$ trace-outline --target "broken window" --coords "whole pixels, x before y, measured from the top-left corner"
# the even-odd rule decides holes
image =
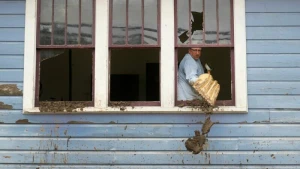
[[[205,64],[209,65],[212,69],[211,73],[214,79],[217,80],[220,85],[220,91],[217,100],[217,105],[222,105],[231,106],[235,104],[234,97],[234,69],[233,71],[234,55],[233,30],[233,0],[188,0],[186,1],[176,0],[176,13],[175,15],[177,22],[175,30],[176,36],[175,44],[177,56],[176,57],[177,65],[178,67],[183,58],[188,52],[190,48],[201,48],[200,60],[205,72]],[[178,106],[182,100],[179,99],[176,103]],[[176,98],[183,98],[178,96],[176,91]],[[177,90],[178,85],[177,83],[176,89]],[[177,68],[177,72],[179,68]]]
[[[38,0],[38,14],[37,45],[36,94],[36,105],[38,105],[42,102],[51,101],[51,102],[60,101],[87,101],[91,104],[93,104],[93,81],[94,77],[93,73],[94,47],[94,0]]]
[[[110,95],[109,93],[110,106],[114,106],[121,101],[126,105],[137,106],[147,105],[156,106],[160,106],[160,55],[159,24],[159,0],[111,0],[111,12],[110,19],[111,19],[110,38]]]

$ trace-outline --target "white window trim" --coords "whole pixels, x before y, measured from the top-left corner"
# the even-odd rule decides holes
[[[175,68],[175,64],[174,37],[174,0],[161,0],[161,106],[141,107],[127,107],[122,111],[118,108],[108,107],[108,86],[109,78],[108,74],[109,60],[108,44],[109,32],[109,0],[96,0],[95,45],[95,82],[94,107],[85,107],[82,111],[66,112],[61,113],[72,113],[76,114],[85,112],[94,113],[105,113],[110,112],[123,113],[127,112],[140,113],[182,113],[186,112],[193,113],[199,113],[199,111],[188,107],[175,107]],[[235,99],[236,101],[235,106],[220,106],[214,113],[244,113],[248,111],[247,90],[246,39],[245,10],[245,0],[234,0],[234,34],[235,76]],[[40,114],[45,112],[40,112],[39,108],[34,106],[35,99],[36,63],[36,30],[37,0],[26,0],[25,31],[24,56],[24,71],[23,100],[23,113],[30,114]]]

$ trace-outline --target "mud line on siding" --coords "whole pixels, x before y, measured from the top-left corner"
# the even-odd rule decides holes
[[[23,94],[22,90],[19,89],[16,84],[0,84],[0,96],[22,96]]]
[[[0,110],[7,109],[8,110],[12,110],[13,108],[13,106],[12,105],[4,104],[4,102],[0,102]]]
[[[20,119],[18,120],[14,123],[19,124],[31,124],[31,121],[30,123],[28,119]]]

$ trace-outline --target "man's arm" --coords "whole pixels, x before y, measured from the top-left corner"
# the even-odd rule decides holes
[[[187,60],[184,65],[184,71],[186,76],[186,80],[188,80],[189,84],[192,85],[193,85],[195,81],[196,81],[198,77],[197,72],[197,68],[198,68],[196,64],[193,60]]]

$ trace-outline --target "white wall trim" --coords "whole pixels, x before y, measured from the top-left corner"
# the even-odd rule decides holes
[[[37,0],[26,0],[25,21],[25,32],[24,53],[24,72],[23,93],[23,110],[25,110],[30,109],[34,107],[35,99],[35,91],[36,85],[35,87],[36,75],[36,43],[36,30]]]
[[[109,79],[108,75],[109,73],[109,54],[108,50],[109,26],[109,0],[96,0],[95,27],[95,67],[94,98],[94,103],[95,107],[100,108],[106,108],[108,105],[108,99],[109,87],[108,89]]]
[[[247,84],[247,74],[246,41],[246,31],[245,0],[234,0],[234,53],[235,61],[234,59],[235,65],[235,94],[236,106],[233,106],[237,109],[240,109],[245,112],[249,111],[248,110]]]
[[[161,77],[160,75],[161,91],[161,107],[174,107],[175,103],[175,92],[174,94],[175,88],[175,75],[174,70],[175,72],[175,66],[174,68],[175,63],[174,34],[174,0],[161,0],[161,47],[160,60],[161,62],[160,67]]]
[[[188,112],[193,113],[202,113],[197,110],[187,107],[175,107],[175,72],[174,27],[174,0],[161,0],[161,107],[127,107],[122,111],[118,108],[108,107],[108,103],[109,61],[108,43],[109,33],[109,0],[96,0],[95,45],[95,86],[94,107],[87,107],[82,110],[74,110],[74,112],[63,112],[61,113],[76,114],[85,112],[94,113],[106,113],[110,112],[119,113],[129,112],[138,113],[184,113]],[[222,106],[215,110],[215,113],[244,113],[248,111],[247,90],[247,70],[246,47],[246,35],[245,12],[245,0],[234,0],[234,21],[235,73],[235,80],[236,106]],[[24,58],[24,67],[23,112],[27,114],[48,114],[40,111],[38,107],[34,107],[35,93],[36,65],[36,22],[37,0],[26,0],[25,31]]]

